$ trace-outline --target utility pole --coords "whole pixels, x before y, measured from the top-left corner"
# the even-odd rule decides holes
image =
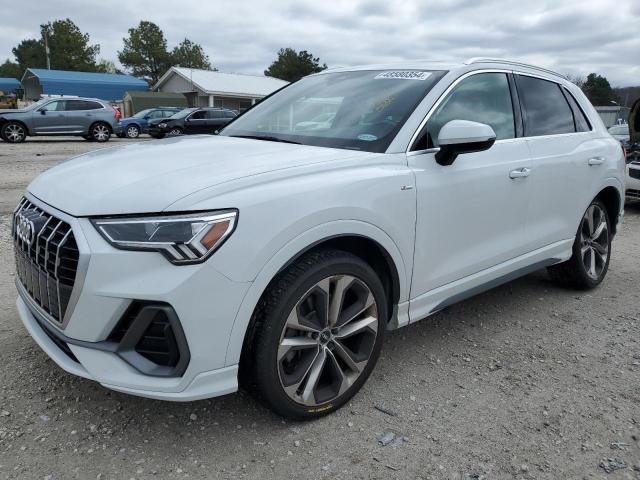
[[[44,34],[43,32],[44,37],[45,49],[47,67],[48,70],[52,69],[51,68],[50,61],[50,51],[48,45],[48,26],[44,28]]]

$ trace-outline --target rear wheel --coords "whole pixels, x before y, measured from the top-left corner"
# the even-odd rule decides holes
[[[90,130],[90,134],[93,140],[100,142],[105,142],[109,140],[111,135],[111,130],[108,124],[101,122],[93,124]]]
[[[573,255],[568,261],[549,267],[548,271],[553,279],[573,287],[581,289],[589,289],[594,288],[601,283],[607,273],[610,259],[611,243],[611,233],[610,222],[606,207],[600,200],[596,199],[589,206],[583,216],[573,246]]]
[[[137,125],[133,124],[126,127],[126,137],[132,139],[138,138],[140,135],[140,129]]]
[[[0,132],[0,134],[3,140],[10,143],[21,143],[25,141],[27,133],[26,129],[23,124],[18,122],[14,122],[10,121],[10,122],[5,123]]]
[[[280,275],[264,296],[254,316],[254,322],[249,334],[241,369],[243,382],[248,381],[252,390],[277,413],[288,418],[309,419],[325,415],[337,409],[357,393],[372,371],[379,356],[387,320],[387,301],[383,285],[371,267],[358,257],[335,249],[309,253]]]

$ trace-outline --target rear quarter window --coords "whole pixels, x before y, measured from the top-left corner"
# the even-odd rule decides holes
[[[525,136],[538,136],[571,133],[576,131],[573,112],[558,83],[524,75],[516,75],[518,93],[521,103],[524,125]]]

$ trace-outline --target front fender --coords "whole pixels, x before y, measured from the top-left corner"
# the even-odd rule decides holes
[[[355,235],[365,237],[375,241],[385,249],[395,264],[399,276],[400,303],[408,299],[411,270],[405,263],[398,247],[391,237],[379,228],[369,223],[356,220],[338,220],[319,225],[302,233],[281,247],[264,265],[260,270],[246,294],[236,315],[228,344],[225,365],[233,365],[239,362],[246,331],[256,306],[262,294],[276,274],[301,252],[305,251],[310,246],[339,235]]]

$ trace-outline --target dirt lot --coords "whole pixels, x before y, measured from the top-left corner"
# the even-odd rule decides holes
[[[9,215],[30,178],[70,156],[102,146],[82,141],[30,141],[23,145],[0,144],[0,407],[0,479],[288,478],[409,479],[525,479],[640,478],[640,205],[628,205],[624,230],[616,239],[608,278],[600,288],[587,294],[555,287],[541,271],[455,306],[423,322],[388,335],[379,365],[361,393],[340,412],[313,423],[285,423],[243,393],[195,403],[173,404],[125,396],[62,372],[29,338],[15,311],[14,269],[9,234]],[[384,447],[376,439],[388,431],[397,437]]]

